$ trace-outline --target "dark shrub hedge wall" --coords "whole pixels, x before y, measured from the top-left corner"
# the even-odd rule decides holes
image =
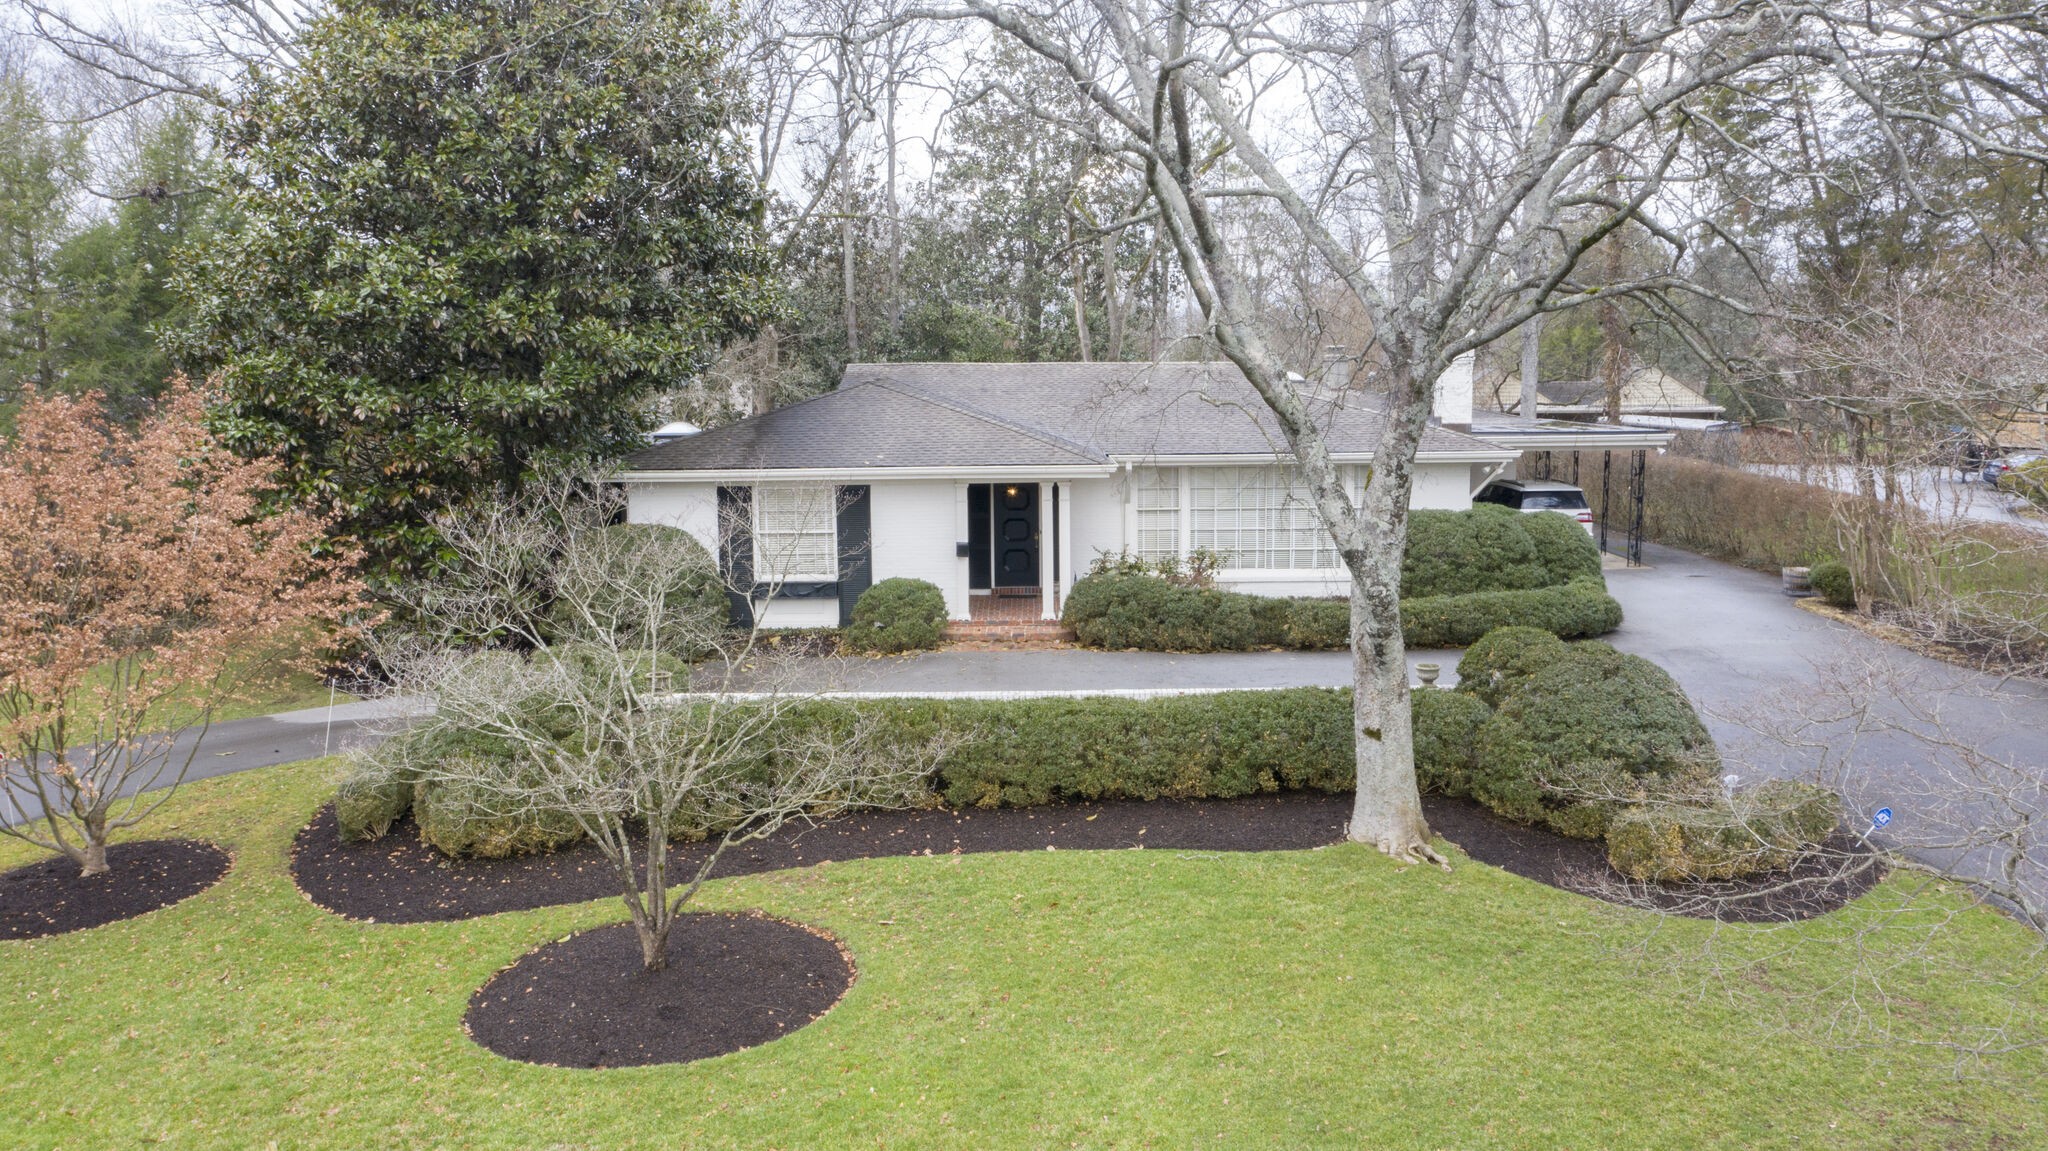
[[[1715,745],[1682,690],[1663,669],[1639,657],[1620,653],[1603,644],[1579,644],[1512,690],[1477,735],[1471,796],[1503,816],[1524,822],[1545,824],[1560,833],[1581,838],[1601,838],[1616,808],[1665,780],[1712,779],[1719,771]]]
[[[1220,590],[1179,587],[1145,575],[1098,575],[1078,581],[1062,615],[1083,645],[1117,650],[1130,648],[1159,651],[1236,651],[1269,645],[1300,650],[1333,650],[1348,647],[1349,603],[1339,600],[1262,597]],[[1404,639],[1410,648],[1467,646],[1494,629],[1518,624],[1541,629],[1566,639],[1603,635],[1621,625],[1622,610],[1598,581],[1579,581],[1560,586],[1402,600]]]
[[[1441,596],[1401,601],[1404,633],[1408,647],[1463,647],[1471,644],[1489,632],[1506,626],[1525,626],[1543,630],[1565,639],[1588,638],[1612,632],[1622,623],[1622,609],[1598,581],[1582,580],[1565,585],[1517,591],[1481,592],[1457,596]]]
[[[877,582],[859,596],[839,643],[851,651],[893,653],[938,647],[948,616],[942,590],[927,581],[898,577]]]
[[[1840,818],[1840,800],[1834,793],[1811,785],[1787,780],[1771,780],[1726,799],[1708,788],[1692,802],[1655,802],[1616,813],[1606,833],[1608,861],[1616,871],[1633,879],[1662,882],[1730,879],[1758,872],[1783,869],[1835,830]]]
[[[1537,562],[1549,575],[1549,583],[1567,583],[1581,579],[1603,579],[1599,548],[1592,535],[1573,517],[1552,512],[1517,513],[1536,550]]]
[[[1602,635],[1620,626],[1621,607],[1605,593],[1597,547],[1571,517],[1549,514],[1525,515],[1489,504],[1462,512],[1422,510],[1413,513],[1402,578],[1404,631],[1410,647],[1463,646],[1501,626],[1528,625],[1571,639]],[[1334,650],[1349,646],[1348,600],[1263,597],[1175,583],[1126,568],[1109,568],[1081,579],[1069,594],[1062,617],[1083,645],[1103,648],[1178,651],[1234,651],[1266,646],[1303,650]]]
[[[1407,549],[1402,563],[1402,596],[1424,597],[1492,591],[1528,589],[1566,582],[1571,576],[1554,574],[1545,568],[1525,520],[1536,518],[1566,519],[1562,516],[1534,517],[1494,505],[1479,505],[1468,511],[1414,510],[1409,517]]]

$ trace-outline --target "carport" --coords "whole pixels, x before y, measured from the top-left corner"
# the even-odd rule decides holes
[[[1517,459],[1489,477],[1565,481],[1585,489],[1596,511],[1598,544],[1603,552],[1612,550],[1609,542],[1618,534],[1622,546],[1620,552],[1631,566],[1640,565],[1648,459],[1653,451],[1661,453],[1672,441],[1675,433],[1638,427],[1549,419],[1534,419],[1502,413],[1473,412],[1472,435],[1521,452]]]

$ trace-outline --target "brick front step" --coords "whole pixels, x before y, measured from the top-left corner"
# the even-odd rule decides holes
[[[947,644],[974,647],[1055,647],[1071,643],[1076,638],[1073,630],[1055,621],[954,621],[947,624],[944,635]]]

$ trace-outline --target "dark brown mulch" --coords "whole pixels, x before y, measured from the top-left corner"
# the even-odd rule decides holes
[[[771,838],[727,851],[715,875],[730,877],[854,859],[1019,850],[1088,850],[1144,848],[1214,851],[1305,849],[1341,841],[1352,803],[1348,795],[1289,793],[1237,800],[1117,802],[1022,808],[858,812],[809,826],[792,824]],[[601,852],[588,842],[550,854],[502,860],[447,859],[421,842],[409,816],[376,841],[342,844],[330,804],[297,836],[292,867],[296,884],[315,904],[347,917],[397,923],[456,920],[617,895],[617,879]],[[708,848],[699,844],[677,846],[670,866],[695,868]]]
[[[853,981],[853,966],[838,942],[803,926],[767,917],[698,913],[678,916],[667,944],[668,966],[659,972],[645,972],[638,938],[631,924],[618,924],[582,932],[538,948],[498,973],[472,996],[464,1025],[477,1043],[502,1056],[531,1063],[583,1068],[635,1066],[699,1060],[767,1043],[814,1021],[839,1000]]]
[[[1477,860],[1555,887],[1628,906],[1726,922],[1786,922],[1813,918],[1840,908],[1875,885],[1885,873],[1881,858],[1852,836],[1841,831],[1790,870],[1733,881],[1684,884],[1656,884],[1628,880],[1609,867],[1602,842],[1573,839],[1501,818],[1473,801],[1428,795],[1423,804],[1432,829]]]
[[[87,929],[141,915],[180,902],[209,888],[224,876],[232,862],[228,852],[210,843],[186,839],[162,839],[115,843],[108,848],[109,872],[89,878],[81,877],[79,865],[61,855],[0,874],[0,939],[32,939]]]
[[[1234,800],[1115,802],[1024,808],[861,812],[809,826],[792,825],[773,838],[727,852],[715,874],[726,877],[865,858],[1058,848],[1072,850],[1145,848],[1208,851],[1298,850],[1340,842],[1352,797],[1302,791]],[[503,860],[448,860],[421,842],[408,817],[378,841],[341,844],[329,806],[298,834],[293,861],[294,880],[315,904],[348,917],[385,922],[445,921],[613,896],[617,881],[599,850],[586,843],[556,853]],[[1884,871],[1870,852],[1843,835],[1789,873],[1719,884],[1667,885],[1631,883],[1608,868],[1602,845],[1507,821],[1468,800],[1426,796],[1423,808],[1432,828],[1477,860],[1558,888],[1619,903],[1726,921],[1786,921],[1813,917],[1840,907],[1876,883]],[[687,869],[703,858],[704,844],[679,848],[674,866]]]

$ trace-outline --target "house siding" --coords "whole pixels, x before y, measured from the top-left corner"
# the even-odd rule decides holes
[[[875,579],[910,578],[931,582],[944,593],[950,617],[966,618],[968,611],[965,563],[956,556],[956,501],[964,501],[964,486],[949,480],[878,482],[870,484]]]
[[[868,485],[874,581],[899,577],[926,580],[942,589],[950,617],[963,620],[969,615],[968,561],[957,556],[956,541],[966,540],[966,482],[939,480],[874,481]],[[1081,577],[1099,554],[1115,554],[1136,545],[1129,534],[1132,473],[1120,470],[1114,477],[1061,481],[1068,516],[1068,548],[1061,558],[1066,585]],[[626,484],[629,522],[668,524],[690,532],[715,554],[718,546],[716,484],[666,481]],[[1348,577],[1340,570],[1325,572],[1223,572],[1218,581],[1223,588],[1276,596],[1340,596],[1348,593]],[[1472,468],[1461,463],[1417,465],[1411,507],[1458,510],[1471,507]],[[838,626],[839,600],[828,596],[809,599],[778,598],[762,605],[759,614],[763,628]],[[1051,516],[1044,523],[1046,547],[1051,547]]]

